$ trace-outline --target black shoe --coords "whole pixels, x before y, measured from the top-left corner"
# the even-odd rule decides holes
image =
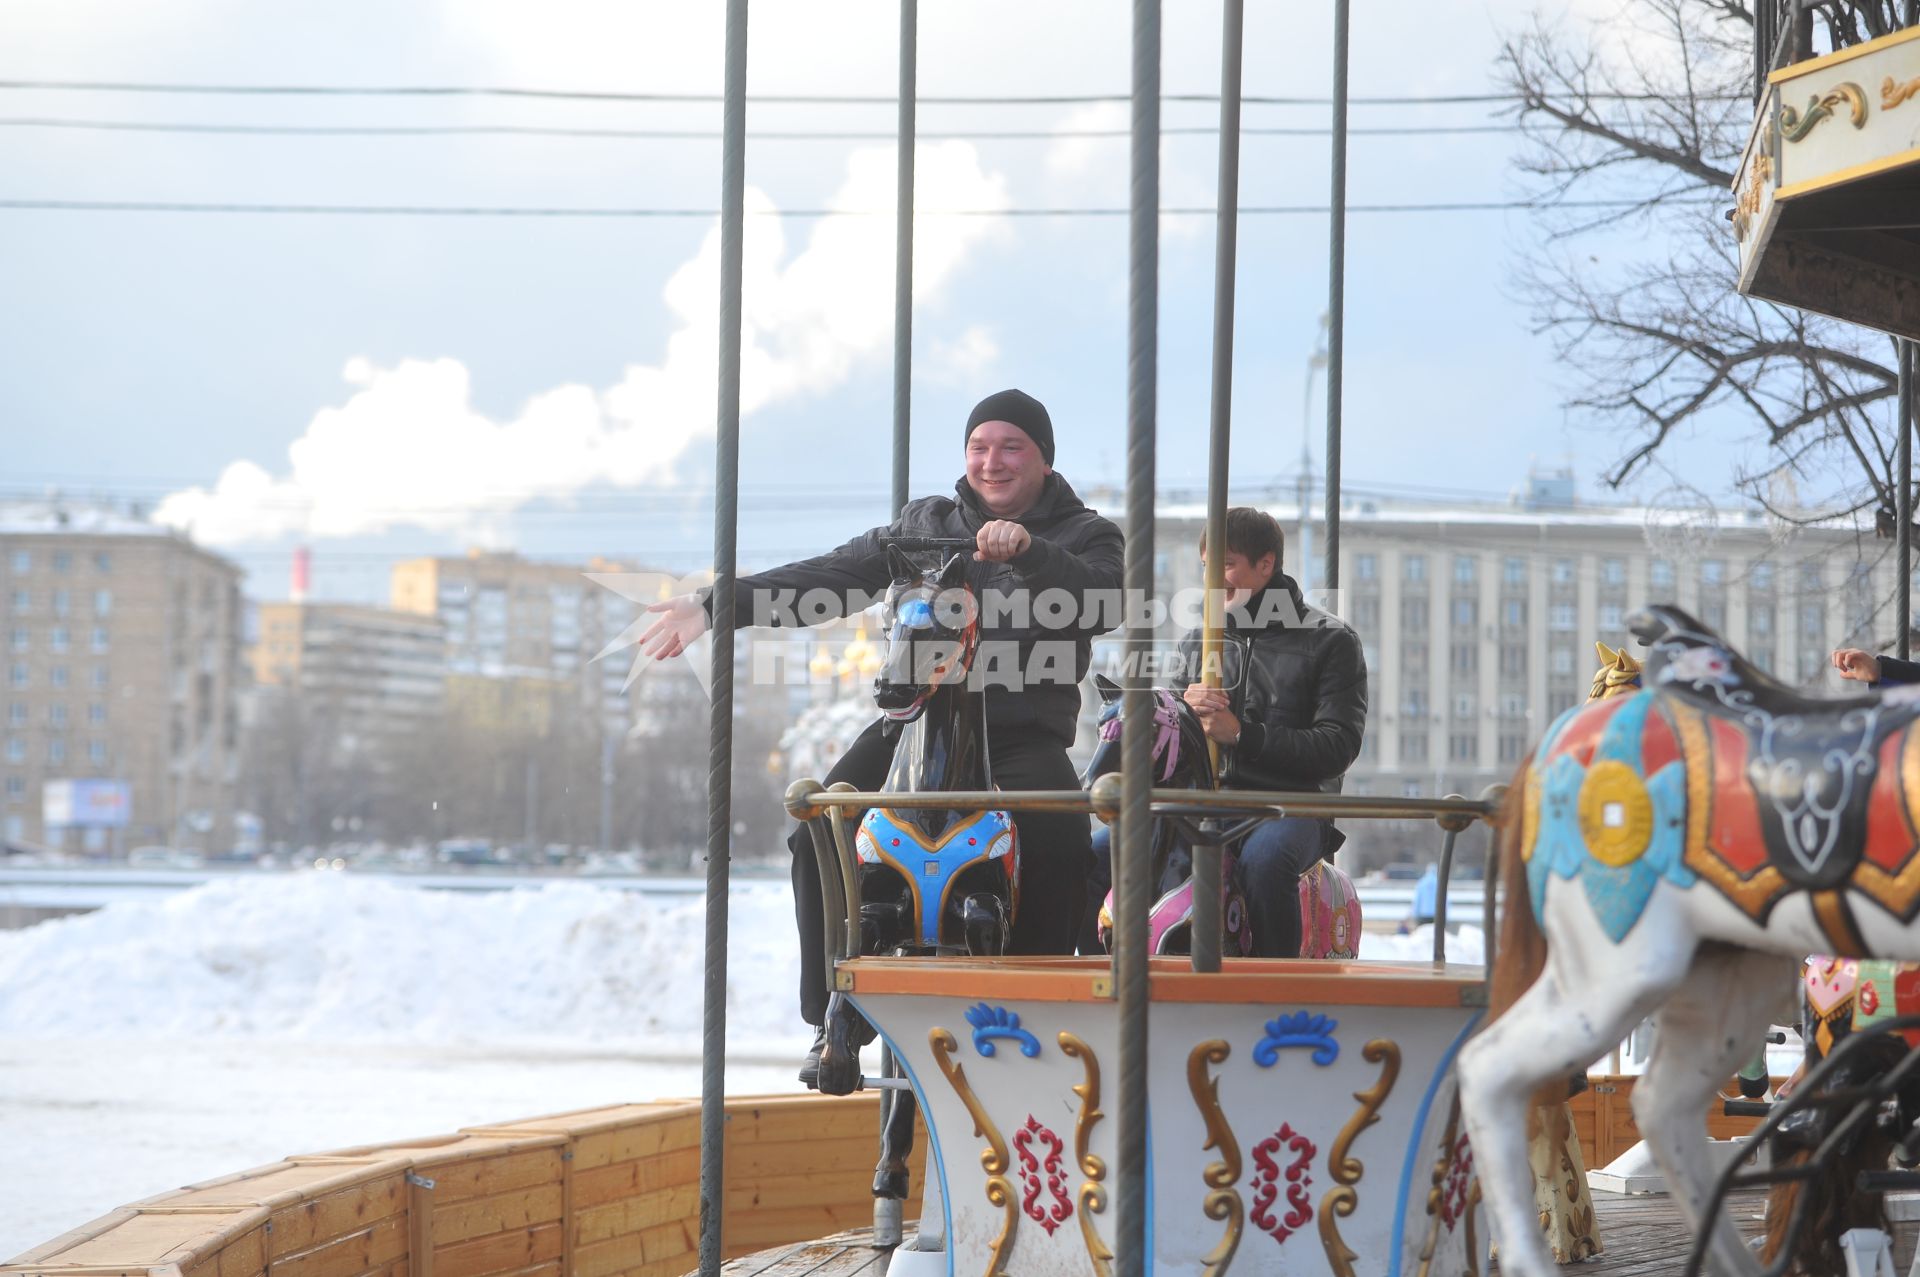
[[[814,1041],[798,1072],[798,1079],[806,1088],[818,1090],[820,1059],[826,1044],[826,1032],[824,1026],[816,1026]]]

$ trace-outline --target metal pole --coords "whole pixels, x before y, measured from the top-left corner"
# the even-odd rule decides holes
[[[748,0],[727,0],[723,120],[718,386],[711,650],[711,698],[709,728],[709,790],[702,1071],[700,1271],[702,1277],[718,1277],[724,1257],[723,1236],[726,1020],[731,779],[742,307],[743,213],[748,17]]]
[[[1224,0],[1223,19],[1208,495],[1206,534],[1205,603],[1201,680],[1207,687],[1219,687],[1225,590],[1224,563],[1227,554],[1226,519],[1230,442],[1236,271],[1239,146],[1244,0]],[[1222,850],[1217,843],[1205,842],[1193,848],[1195,885],[1190,966],[1197,972],[1218,972],[1221,966],[1222,946],[1221,894]]]
[[[1344,314],[1344,259],[1345,251],[1349,17],[1351,0],[1334,0],[1334,42],[1330,256],[1329,321],[1327,356],[1327,429],[1325,471],[1325,538],[1323,584],[1329,593],[1339,588],[1339,576]]]
[[[1898,431],[1897,444],[1898,485],[1896,502],[1898,563],[1897,608],[1898,628],[1896,654],[1901,661],[1910,659],[1912,619],[1911,594],[1912,550],[1912,457],[1914,346],[1910,341],[1896,338],[1898,375],[1897,412]]]
[[[1129,246],[1127,523],[1124,572],[1127,602],[1126,671],[1123,712],[1130,723],[1146,725],[1152,713],[1151,692],[1146,674],[1153,638],[1144,614],[1154,593],[1154,504],[1157,388],[1157,318],[1160,103],[1160,0],[1133,0]],[[1114,869],[1120,888],[1114,973],[1120,1032],[1116,1119],[1116,1209],[1113,1247],[1117,1277],[1146,1277],[1152,1266],[1146,1253],[1147,1219],[1148,973],[1149,854],[1152,739],[1145,730],[1123,733],[1122,796]]]
[[[895,518],[908,501],[911,400],[913,254],[917,72],[917,0],[901,0],[900,9],[897,139],[896,252],[894,337],[892,514]]]

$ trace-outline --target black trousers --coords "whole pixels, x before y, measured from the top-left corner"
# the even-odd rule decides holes
[[[1014,811],[1020,859],[1020,905],[1010,941],[1015,954],[1072,954],[1084,907],[1091,838],[1090,818],[1082,814]],[[800,946],[800,1000],[802,1017],[810,1024],[821,1025],[828,1001],[823,955],[825,928],[818,863],[809,826],[797,823],[789,837],[793,891]],[[1044,733],[1000,734],[989,737],[994,784],[1009,791],[1080,788],[1079,779],[1063,745]],[[875,720],[834,764],[823,781],[829,786],[844,781],[868,792],[884,784],[898,737],[885,734],[886,720]]]

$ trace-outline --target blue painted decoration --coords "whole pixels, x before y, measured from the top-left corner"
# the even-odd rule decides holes
[[[1324,1067],[1333,1064],[1339,1055],[1339,1045],[1334,1035],[1338,1022],[1331,1017],[1302,1010],[1291,1015],[1283,1015],[1266,1023],[1266,1035],[1254,1049],[1252,1058],[1260,1067],[1269,1068],[1277,1063],[1279,1050],[1287,1048],[1313,1048],[1312,1060],[1316,1065]]]
[[[965,1018],[973,1028],[972,1040],[979,1054],[991,1058],[996,1054],[995,1038],[1018,1042],[1022,1054],[1028,1058],[1037,1058],[1042,1046],[1034,1034],[1021,1026],[1018,1014],[1003,1006],[993,1006],[983,1002],[965,1011]]]

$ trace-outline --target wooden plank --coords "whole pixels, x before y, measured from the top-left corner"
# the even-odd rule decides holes
[[[62,1251],[33,1260],[34,1267],[149,1267],[188,1260],[217,1243],[236,1226],[245,1226],[256,1220],[260,1212],[256,1206],[184,1212],[138,1211],[116,1216],[112,1224],[96,1235],[80,1239]]]
[[[697,1182],[673,1185],[589,1208],[577,1209],[571,1216],[575,1247],[583,1247],[696,1213],[699,1207],[699,1186]]]
[[[267,1267],[265,1223],[228,1239],[215,1256],[215,1277],[249,1277]]]
[[[676,1113],[665,1116],[651,1117],[633,1124],[574,1137],[575,1169],[590,1169],[687,1148],[697,1148],[700,1141],[700,1128],[697,1114]]]
[[[616,1272],[635,1267],[648,1267],[697,1255],[699,1232],[698,1216],[687,1216],[578,1249],[572,1277],[607,1277]]]
[[[726,1140],[730,1149],[743,1141],[770,1142],[844,1138],[870,1132],[877,1145],[879,1127],[877,1092],[851,1096],[764,1102],[748,1106],[730,1106]]]
[[[274,1210],[266,1248],[269,1265],[280,1257],[314,1248],[324,1242],[364,1230],[375,1221],[402,1215],[407,1207],[405,1170],[396,1166],[392,1170],[366,1182]]]
[[[574,1185],[576,1209],[599,1205],[662,1188],[699,1180],[700,1156],[697,1148],[664,1154],[650,1159],[620,1163],[612,1166],[576,1172]]]
[[[374,1269],[383,1268],[406,1255],[408,1240],[407,1220],[404,1214],[395,1214],[357,1232],[327,1240],[311,1249],[270,1260],[268,1267],[269,1277],[357,1277]]]
[[[416,1176],[408,1180],[408,1225],[409,1247],[406,1277],[434,1277],[434,1250],[432,1238],[432,1191]]]
[[[437,1248],[495,1233],[526,1229],[540,1224],[562,1222],[565,1218],[562,1187],[555,1183],[478,1198],[460,1199],[442,1203],[436,1190],[428,1195],[432,1246]]]
[[[559,1260],[562,1248],[560,1223],[553,1222],[448,1246],[435,1247],[435,1277],[477,1277],[481,1274],[497,1274]]]
[[[436,1209],[453,1200],[487,1196],[519,1189],[558,1184],[562,1176],[562,1144],[555,1143],[545,1147],[503,1154],[493,1153],[463,1161],[439,1165],[419,1173],[435,1181],[434,1200]]]

